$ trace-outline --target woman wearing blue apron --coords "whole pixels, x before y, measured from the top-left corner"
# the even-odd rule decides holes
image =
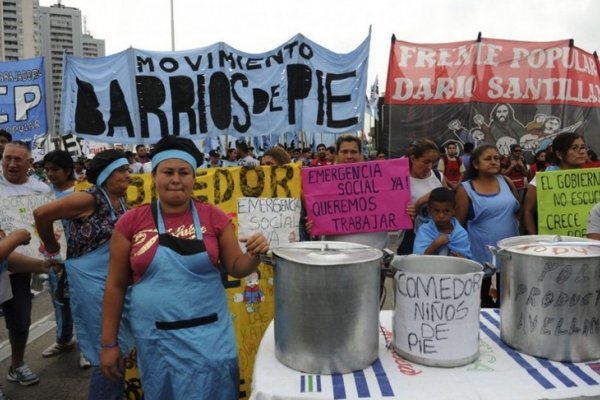
[[[221,271],[240,278],[255,271],[259,263],[259,254],[268,252],[268,243],[262,234],[255,234],[245,240],[246,254],[240,249],[232,224],[226,215],[215,206],[192,199],[196,167],[202,163],[202,155],[191,140],[168,135],[155,145],[152,156],[152,176],[159,200],[151,205],[142,206],[128,212],[117,222],[111,241],[111,256],[103,307],[101,369],[110,379],[120,379],[122,375],[122,350],[117,340],[123,304],[128,285],[132,281],[129,318],[138,352],[138,362],[144,395],[147,400],[178,399],[237,399],[239,395],[239,373],[236,343],[225,291],[221,278]]]
[[[44,243],[48,258],[59,253],[59,245],[55,238],[52,225],[55,220],[69,220],[69,231],[65,264],[68,279],[71,309],[81,351],[94,367],[91,376],[88,398],[103,400],[122,399],[123,381],[113,381],[105,378],[99,368],[101,308],[109,257],[109,241],[116,221],[126,210],[124,196],[130,183],[129,164],[122,151],[114,150],[107,150],[96,155],[87,173],[87,179],[96,186],[83,192],[77,192],[42,206],[33,212],[40,238]],[[131,341],[128,329],[124,327],[119,338],[124,349],[128,348]]]

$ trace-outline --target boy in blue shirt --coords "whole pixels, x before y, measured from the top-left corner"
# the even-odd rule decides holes
[[[460,224],[455,217],[455,196],[453,191],[447,188],[441,187],[433,190],[430,194],[428,202],[429,213],[431,217],[430,221],[420,226],[417,232],[413,249],[413,254],[426,255],[446,255],[467,258],[471,259],[472,257],[467,231]]]

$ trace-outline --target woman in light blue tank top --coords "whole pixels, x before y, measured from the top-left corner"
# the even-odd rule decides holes
[[[500,155],[498,149],[491,145],[484,145],[479,147],[473,152],[468,172],[468,180],[462,183],[457,192],[457,218],[466,226],[470,240],[473,259],[483,265],[487,262],[492,262],[492,256],[486,245],[496,246],[499,240],[519,235],[518,224],[516,215],[520,207],[516,190],[510,181],[500,174]],[[489,295],[489,286],[491,279],[485,277],[482,287],[482,307],[495,307],[499,306],[498,302]],[[498,275],[501,269],[500,261],[498,258],[496,266]]]

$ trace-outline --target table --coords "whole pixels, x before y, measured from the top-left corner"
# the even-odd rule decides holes
[[[392,311],[386,310],[380,313],[380,328],[379,358],[369,367],[364,370],[346,374],[322,375],[308,374],[293,370],[280,363],[275,357],[274,330],[272,321],[261,342],[255,362],[250,400],[291,399],[407,399],[413,400],[426,399],[483,399],[487,400],[502,399],[560,399],[590,396],[600,399],[600,361],[583,363],[571,363],[555,362],[522,354],[509,347],[500,339],[498,310],[485,309],[480,312],[480,356],[476,361],[465,366],[453,368],[440,368],[428,367],[407,361],[395,354],[389,347],[392,337]]]

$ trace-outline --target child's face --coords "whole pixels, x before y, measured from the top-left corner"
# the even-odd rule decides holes
[[[428,206],[430,214],[434,222],[438,225],[445,225],[450,223],[451,219],[455,214],[453,205],[449,202],[442,202],[432,201]]]

